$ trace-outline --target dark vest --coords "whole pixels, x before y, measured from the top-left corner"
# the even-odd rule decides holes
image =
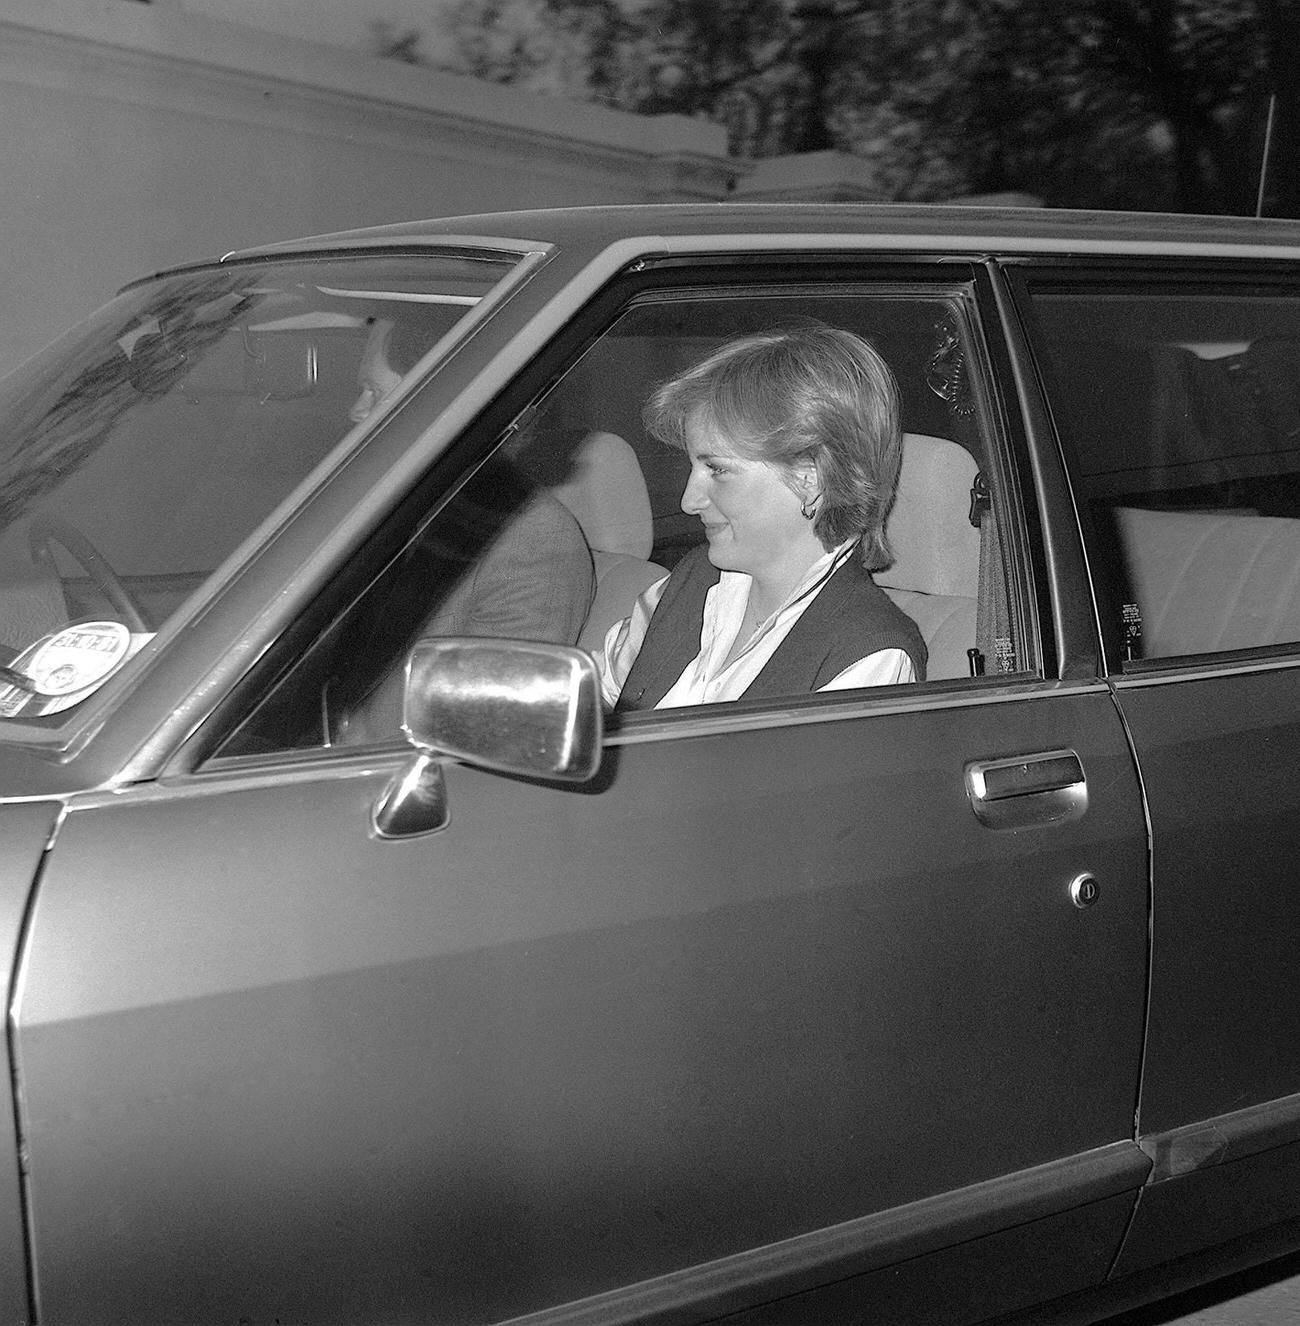
[[[862,566],[855,549],[827,581],[745,692],[745,698],[793,696],[815,692],[852,664],[879,650],[897,648],[909,654],[917,680],[925,679],[926,648],[916,624],[888,598]],[[718,582],[721,572],[708,559],[705,545],[687,554],[672,573],[649,624],[647,634],[622,689],[615,711],[650,709],[668,692],[700,651],[705,603],[709,589]]]

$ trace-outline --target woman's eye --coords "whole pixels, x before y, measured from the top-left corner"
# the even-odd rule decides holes
[[[726,470],[723,466],[709,461],[706,466],[710,474],[716,477],[725,474]]]

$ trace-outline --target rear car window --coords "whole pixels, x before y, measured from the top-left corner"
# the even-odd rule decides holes
[[[1112,662],[1129,670],[1154,660],[1290,647],[1300,641],[1300,291],[1202,279],[1119,290],[1112,284],[1030,283],[1045,383],[1083,513]]]

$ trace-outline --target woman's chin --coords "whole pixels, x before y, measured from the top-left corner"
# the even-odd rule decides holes
[[[743,571],[742,567],[737,565],[735,557],[729,554],[729,550],[719,547],[716,543],[710,542],[707,549],[707,554],[711,563],[720,570],[729,571]]]

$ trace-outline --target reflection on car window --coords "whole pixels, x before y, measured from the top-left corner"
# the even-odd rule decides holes
[[[440,342],[511,268],[507,258],[428,256],[304,262],[229,264],[140,284],[7,380],[0,394],[0,659],[10,672],[0,687],[0,715],[30,717],[62,711],[89,693],[85,688],[54,697],[24,670],[70,624],[100,621],[127,627],[130,637],[119,664],[151,637],[353,428],[363,354],[377,324],[399,329],[412,363]]]
[[[1300,642],[1300,299],[1287,295],[1217,289],[1134,292],[1041,287],[1033,299],[1042,329],[1054,414],[1068,449],[1074,481],[1089,510],[1093,563],[1103,601],[1111,653],[1128,666],[1151,660]]]
[[[686,298],[652,297],[634,303],[555,376],[543,392],[516,402],[515,427],[451,499],[431,491],[426,509],[406,516],[412,530],[382,545],[399,548],[371,576],[264,698],[219,753],[232,756],[300,746],[399,740],[404,656],[416,638],[429,635],[486,635],[574,644],[598,656],[619,624],[678,567],[704,552],[707,535],[699,517],[682,506],[691,465],[686,454],[651,435],[643,414],[656,386],[747,331],[817,323],[869,340],[893,370],[901,397],[904,459],[886,533],[894,558],[873,577],[925,642],[929,680],[948,681],[1028,669],[1019,600],[1003,557],[999,528],[1005,520],[975,357],[969,349],[967,294],[953,288],[926,295],[890,290]],[[401,358],[381,327],[370,342],[369,364],[401,369]],[[479,455],[494,439],[469,439],[465,455]],[[383,395],[385,375],[371,371],[374,395]]]

